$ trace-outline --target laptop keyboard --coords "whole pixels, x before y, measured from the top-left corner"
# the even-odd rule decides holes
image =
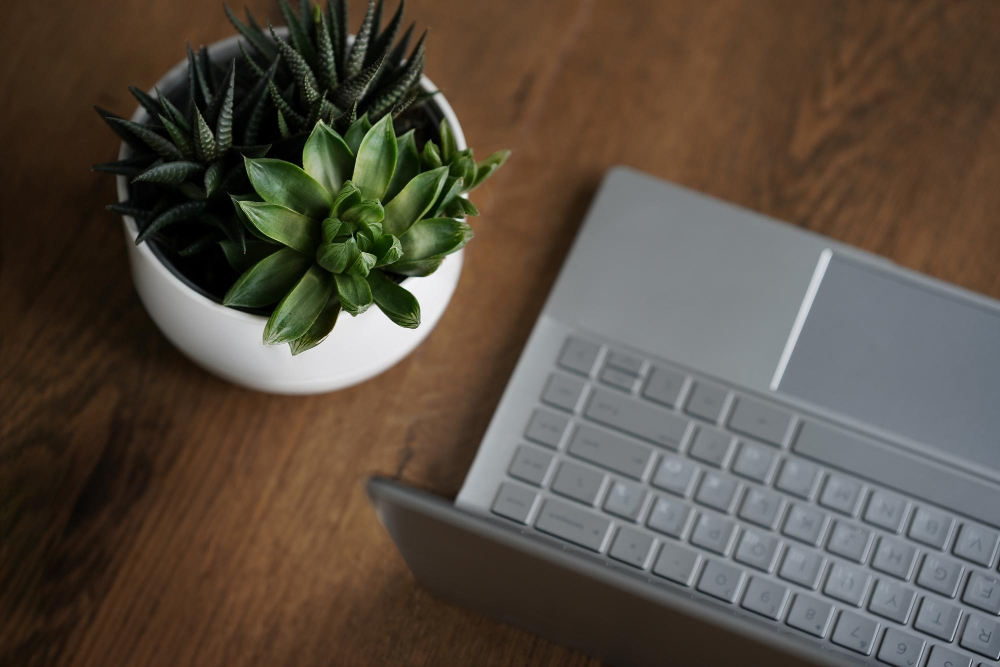
[[[791,444],[823,427],[775,401],[765,401],[681,369],[577,336],[567,338],[533,414],[526,415],[523,441],[517,448],[491,508],[495,514],[677,585],[852,652],[900,667],[991,664],[1000,659],[1000,531],[797,455]]]

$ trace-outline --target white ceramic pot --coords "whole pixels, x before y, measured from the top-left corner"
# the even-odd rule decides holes
[[[462,251],[448,257],[430,277],[406,279],[405,285],[421,304],[421,325],[416,329],[406,329],[393,324],[376,306],[355,319],[343,312],[330,336],[320,345],[293,358],[287,345],[264,346],[261,338],[267,318],[228,308],[196,292],[158,258],[147,242],[136,246],[137,228],[133,218],[122,216],[134,285],[143,305],[158,328],[182,353],[206,370],[233,383],[261,391],[286,394],[308,394],[326,392],[351,386],[376,376],[406,357],[426,338],[442,316],[457,285],[463,261]],[[429,101],[450,124],[459,150],[467,146],[457,117],[444,96],[438,93]],[[186,81],[186,61],[181,61],[155,84],[160,90],[172,90]],[[212,56],[228,59],[238,54],[237,36],[212,44]],[[128,198],[128,179],[119,175],[117,183],[120,202]],[[140,123],[148,118],[141,106],[131,118]],[[421,84],[428,91],[437,90],[431,81],[423,76]],[[123,143],[119,157],[125,158],[130,151]]]

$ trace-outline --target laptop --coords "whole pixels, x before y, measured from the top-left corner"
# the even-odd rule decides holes
[[[902,268],[884,259],[626,168],[608,172],[516,367],[454,503],[386,479],[370,479],[368,488],[379,515],[418,581],[434,595],[577,648],[615,665],[815,664],[926,667],[996,665],[1000,652],[1000,303]]]

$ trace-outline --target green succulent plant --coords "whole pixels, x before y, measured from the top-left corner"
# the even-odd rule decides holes
[[[255,235],[243,257],[231,247],[234,264],[249,265],[225,295],[224,304],[239,307],[265,307],[277,302],[263,332],[264,344],[289,344],[294,355],[318,345],[332,330],[342,309],[356,317],[374,304],[397,325],[413,329],[420,324],[420,306],[412,294],[399,284],[394,274],[426,275],[439,266],[444,257],[462,248],[473,236],[471,228],[463,219],[426,216],[438,201],[449,177],[446,165],[422,172],[412,130],[397,139],[390,114],[371,126],[365,116],[353,123],[343,137],[323,121],[317,123],[303,146],[302,166],[271,158],[245,158],[246,172],[260,201],[234,199],[248,230]]]
[[[448,167],[448,175],[441,195],[433,210],[433,214],[453,217],[478,215],[478,210],[465,195],[478,187],[505,163],[510,154],[510,150],[501,150],[491,155],[479,163],[475,162],[472,148],[458,150],[453,132],[446,121],[442,120],[439,127],[440,146],[430,139],[424,145],[420,158],[422,169],[427,170]]]
[[[366,13],[353,43],[347,38],[347,6],[344,0],[329,0],[325,12],[308,0],[300,0],[298,12],[294,11],[287,0],[277,0],[289,33],[289,40],[280,39],[269,21],[267,34],[247,8],[244,23],[225,5],[226,14],[250,47],[249,51],[241,44],[243,58],[253,76],[253,86],[266,78],[269,95],[276,109],[275,121],[282,138],[309,132],[319,119],[326,119],[343,130],[362,113],[375,120],[390,112],[398,113],[423,98],[418,85],[425,61],[424,35],[407,57],[406,52],[415,27],[411,24],[397,44],[404,8],[404,0],[382,30],[383,0],[369,0]],[[279,67],[275,75],[268,74],[276,63]]]
[[[260,157],[268,152],[270,144],[257,145],[264,113],[269,103],[266,86],[261,83],[248,91],[238,87],[236,61],[232,60],[225,72],[211,62],[206,47],[195,53],[188,47],[188,92],[186,108],[183,112],[160,90],[154,97],[134,87],[129,88],[150,117],[145,123],[132,122],[98,107],[97,111],[108,124],[133,150],[133,155],[123,160],[95,165],[93,170],[123,175],[132,179],[132,199],[108,206],[109,210],[134,217],[138,226],[137,244],[160,233],[169,226],[184,222],[202,222],[206,230],[183,248],[175,248],[183,255],[192,254],[224,238],[243,247],[245,240],[244,230],[232,213],[228,192],[247,192],[250,188],[243,165],[243,157]],[[264,76],[273,76],[276,68],[273,64]]]

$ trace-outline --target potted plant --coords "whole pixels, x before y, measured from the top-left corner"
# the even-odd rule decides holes
[[[279,393],[313,393],[345,387],[377,375],[410,353],[438,322],[459,280],[463,247],[473,235],[466,218],[478,214],[466,195],[504,164],[506,150],[476,164],[449,103],[423,74],[425,37],[409,50],[413,25],[397,40],[402,21],[402,4],[382,29],[382,2],[370,2],[356,37],[347,36],[344,0],[331,0],[324,10],[303,0],[297,12],[284,0],[278,2],[286,27],[264,29],[247,9],[246,22],[225,10],[240,34],[194,52],[167,73],[148,94],[130,87],[140,104],[130,121],[97,109],[123,141],[118,160],[94,168],[117,174],[119,202],[108,207],[122,215],[135,289],[154,322],[183,353],[213,373],[244,386]]]

